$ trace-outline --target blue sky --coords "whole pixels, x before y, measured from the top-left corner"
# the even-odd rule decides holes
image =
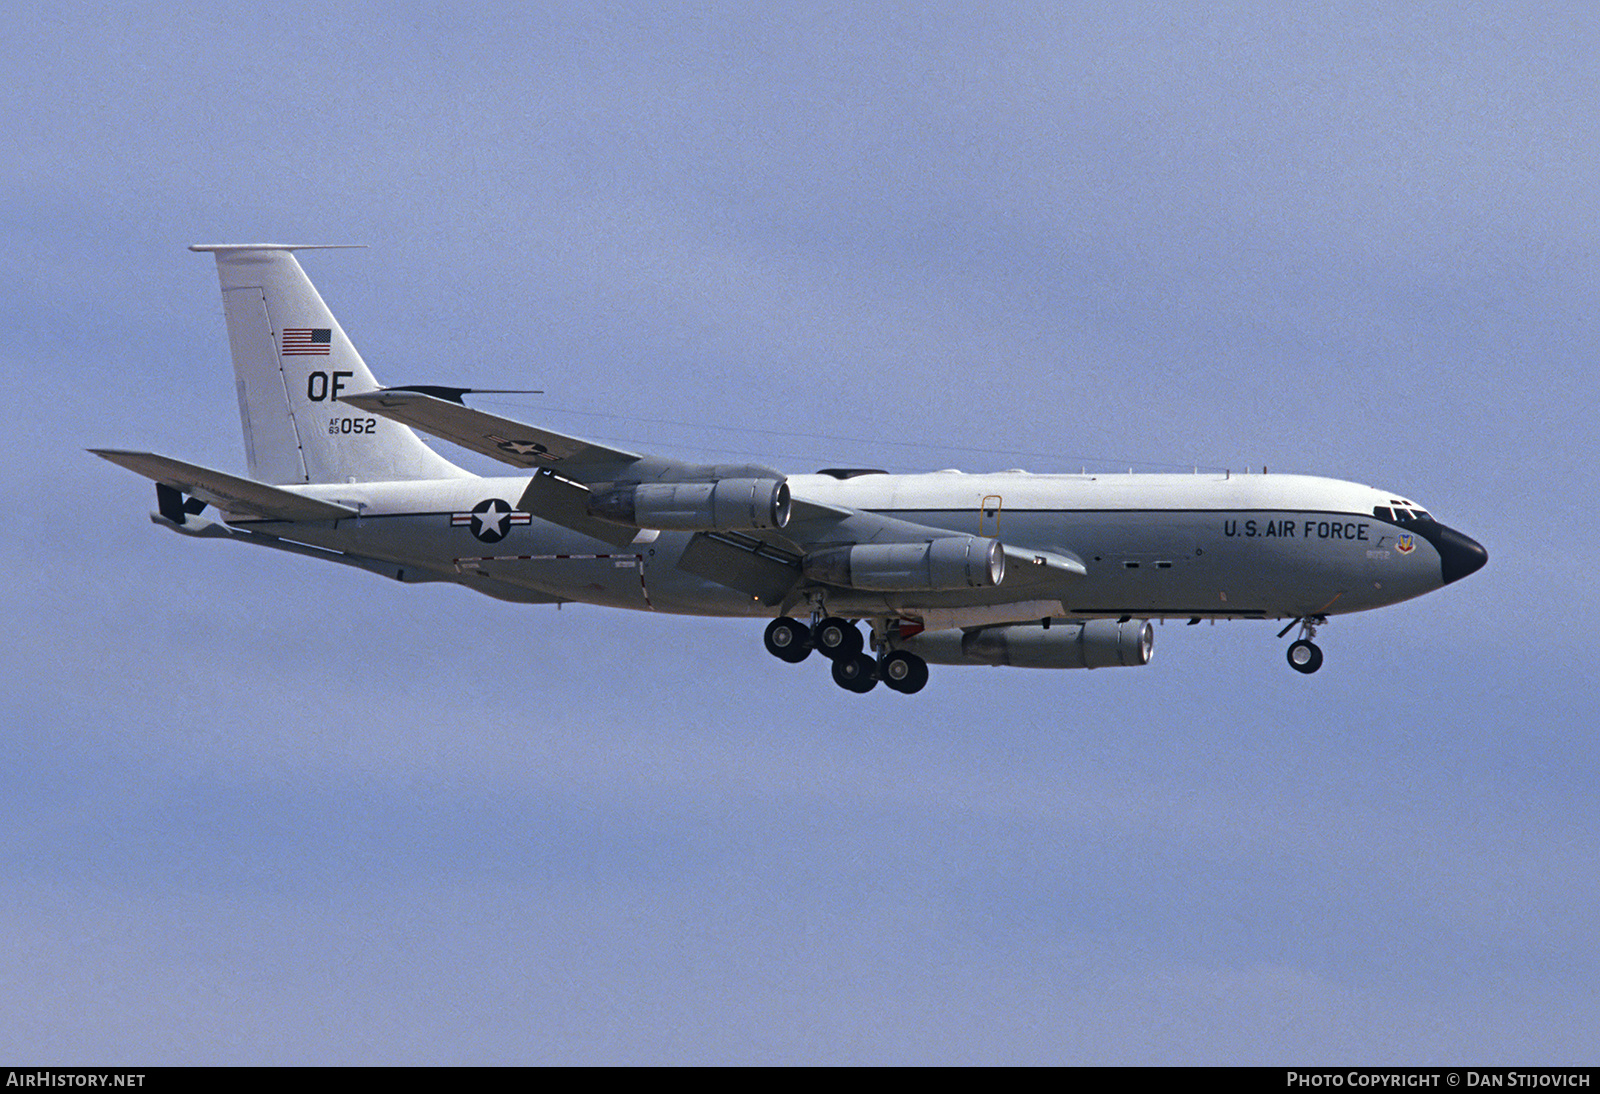
[[[64,5],[13,23],[3,268],[14,310],[0,345],[16,382],[3,472],[12,509],[2,698],[0,1056],[20,1062],[1594,1062],[1597,870],[1593,534],[1597,212],[1596,17],[1578,8],[1116,5],[1099,15],[1020,6],[392,6],[376,17],[319,6]],[[1323,672],[1300,678],[1264,623],[1159,629],[1154,663],[1136,673],[945,669],[919,697],[843,694],[813,662],[791,668],[764,654],[755,623],[524,607],[169,535],[147,523],[149,485],[82,452],[88,446],[144,448],[238,472],[244,464],[213,264],[189,242],[368,243],[304,263],[380,379],[545,389],[494,410],[671,454],[824,466],[1051,470],[1271,466],[1401,490],[1489,546],[1487,569],[1429,598],[1330,625]]]

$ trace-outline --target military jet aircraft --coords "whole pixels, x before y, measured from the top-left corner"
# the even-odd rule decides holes
[[[1152,619],[1287,619],[1279,638],[1299,627],[1286,658],[1299,673],[1315,673],[1324,660],[1314,634],[1332,616],[1402,602],[1461,579],[1486,564],[1486,549],[1400,494],[1331,479],[1279,474],[891,474],[871,468],[831,468],[799,476],[752,464],[709,465],[623,450],[472,409],[463,387],[380,387],[306,275],[292,245],[194,245],[217,261],[250,475],[243,477],[147,452],[105,449],[91,451],[156,482],[154,522],[185,535],[259,545],[368,570],[402,582],[453,582],[503,600],[535,604],[574,602],[676,614],[767,618],[766,650],[789,663],[820,653],[840,687],[865,693],[880,681],[903,694],[922,690],[931,664],[1080,668],[1145,665],[1153,653]],[[510,465],[505,477],[479,477],[449,462],[417,437],[417,430]]]

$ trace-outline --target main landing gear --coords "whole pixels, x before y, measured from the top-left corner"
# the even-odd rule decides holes
[[[814,648],[832,662],[832,677],[841,688],[860,694],[868,692],[881,680],[893,690],[908,694],[920,691],[929,679],[928,665],[922,658],[907,651],[890,649],[886,637],[874,642],[878,658],[864,652],[865,640],[854,622],[834,616],[814,618],[811,626],[789,617],[776,618],[766,629],[764,640],[768,652],[789,664],[804,661]]]
[[[1303,674],[1313,674],[1323,665],[1324,655],[1319,646],[1313,641],[1317,627],[1327,622],[1326,616],[1319,615],[1304,617],[1294,620],[1279,633],[1278,637],[1283,637],[1298,624],[1301,628],[1301,637],[1292,643],[1287,649],[1287,660],[1291,668]]]
[[[888,653],[879,664],[879,672],[887,686],[902,693],[911,694],[918,692],[925,686],[929,678],[928,666],[922,658],[907,651],[899,650]]]
[[[810,654],[812,647],[812,632],[806,625],[789,617],[780,617],[767,626],[764,638],[767,651],[781,660],[791,663],[797,663],[803,660]]]

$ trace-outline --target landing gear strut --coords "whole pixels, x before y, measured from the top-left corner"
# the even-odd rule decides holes
[[[1303,617],[1292,622],[1279,633],[1280,638],[1284,636],[1298,623],[1301,628],[1301,637],[1289,646],[1287,652],[1287,660],[1291,668],[1303,674],[1313,674],[1322,666],[1324,659],[1323,651],[1312,640],[1315,636],[1317,627],[1328,622],[1325,615]]]

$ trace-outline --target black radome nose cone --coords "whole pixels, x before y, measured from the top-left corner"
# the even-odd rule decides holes
[[[1481,544],[1465,535],[1447,527],[1441,529],[1438,547],[1441,558],[1442,579],[1446,585],[1468,576],[1485,566],[1488,558],[1488,552]]]

